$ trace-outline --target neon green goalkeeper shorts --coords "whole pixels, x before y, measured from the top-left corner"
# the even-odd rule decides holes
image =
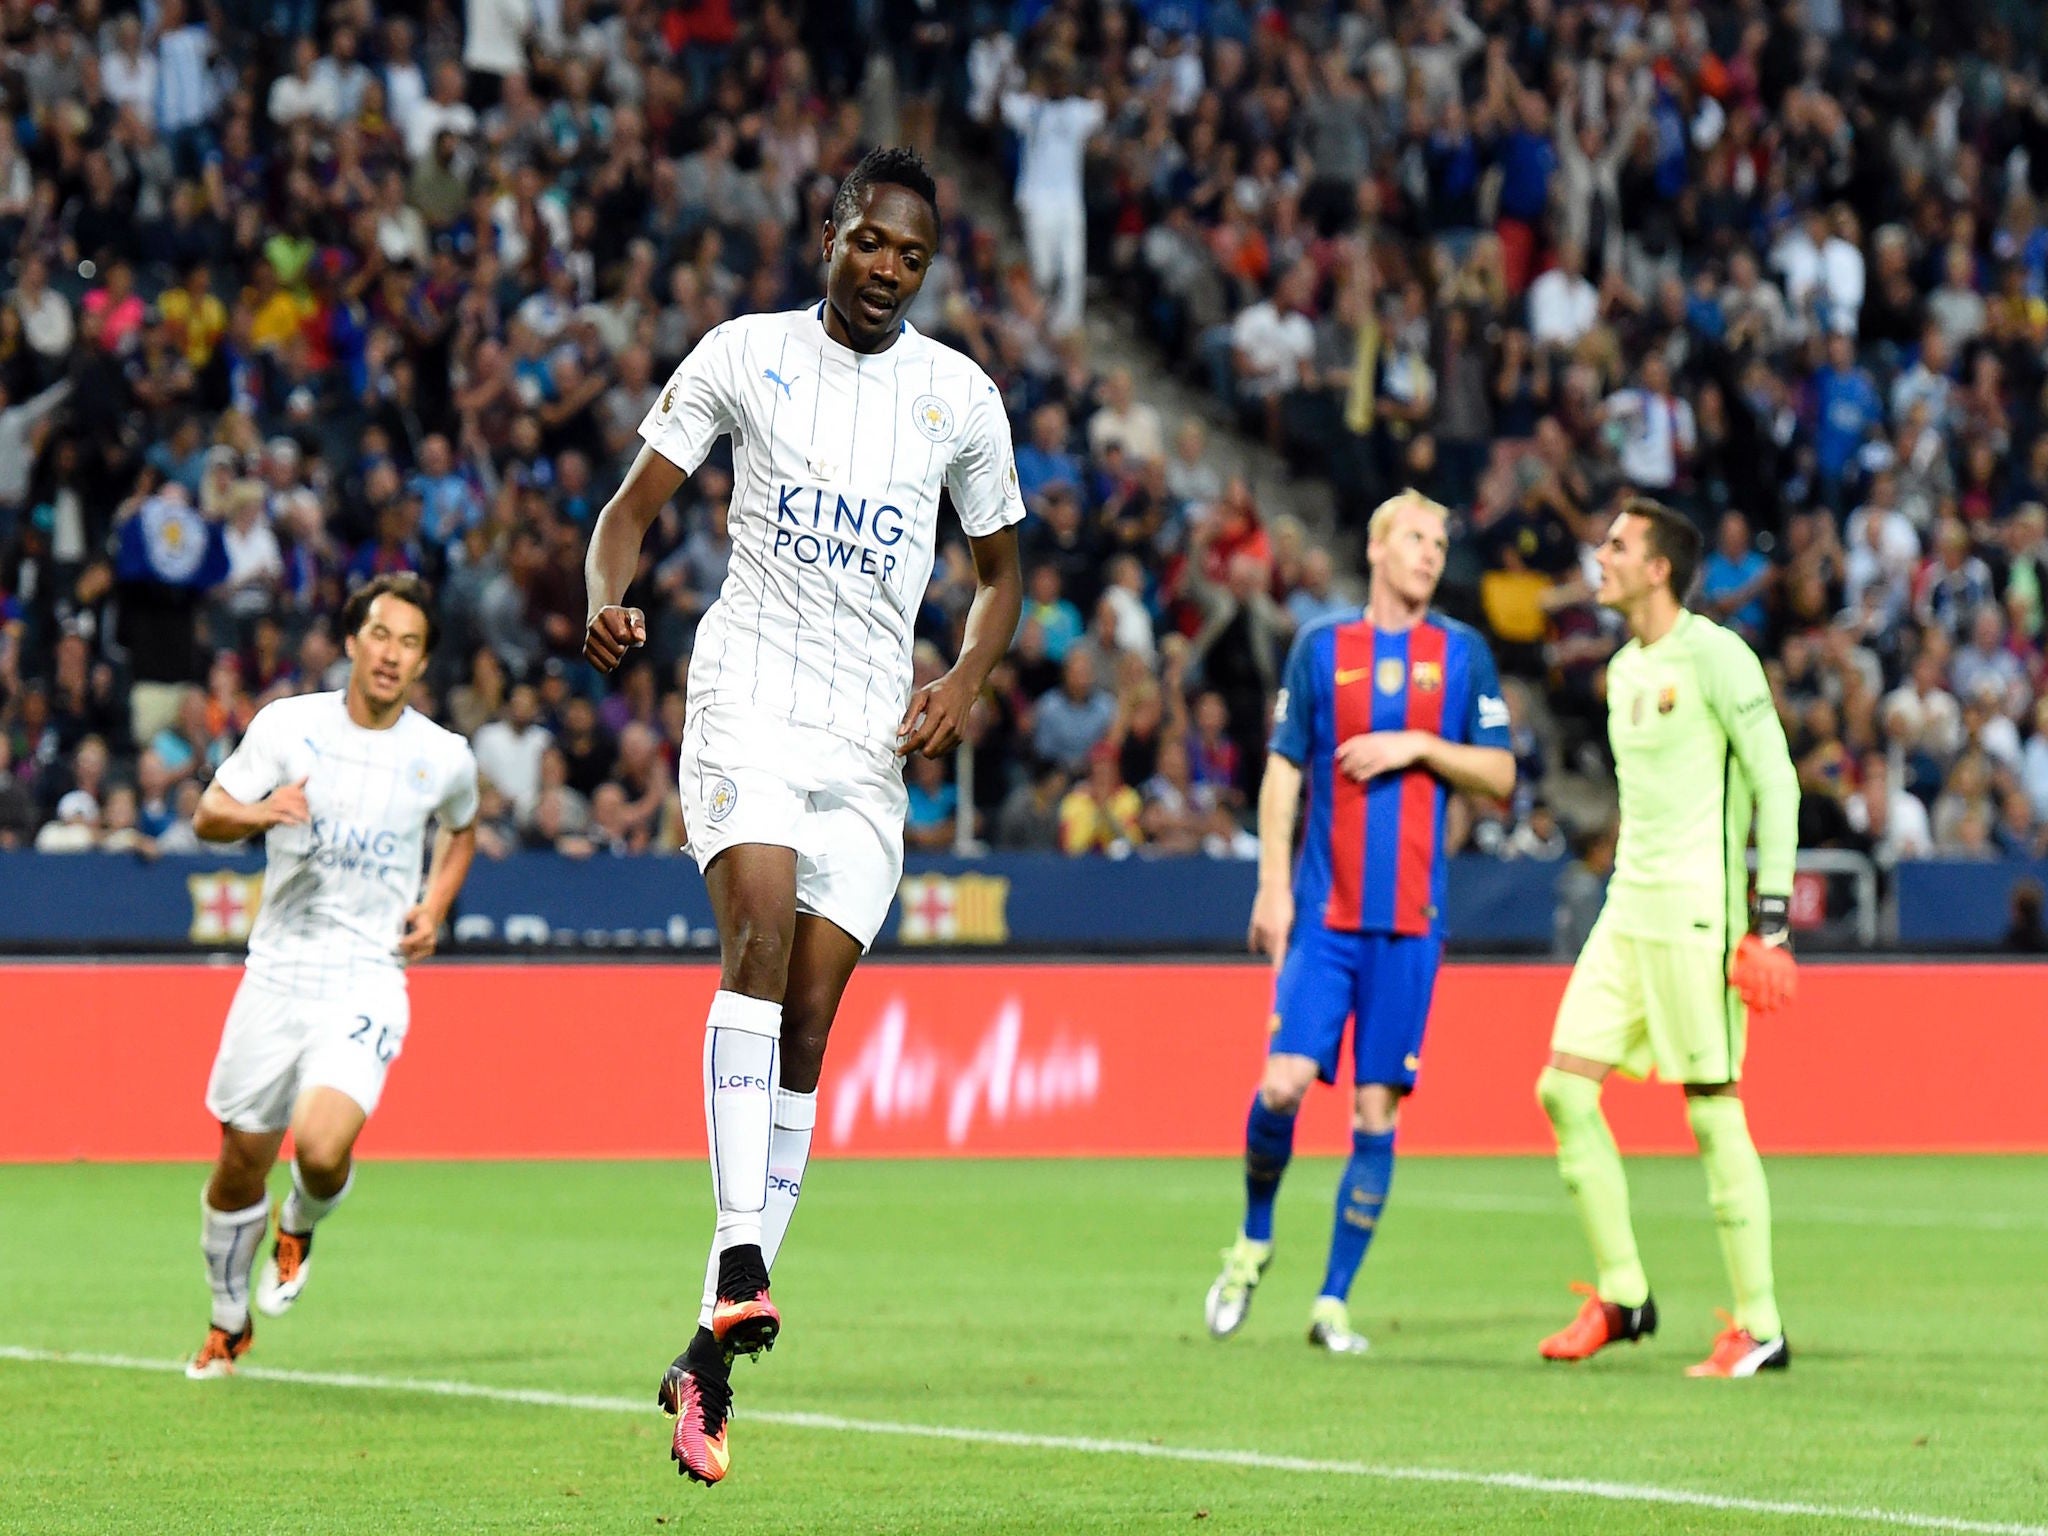
[[[1644,1078],[1652,1068],[1666,1082],[1714,1084],[1739,1080],[1746,1043],[1747,1013],[1738,993],[1727,984],[1722,953],[1714,946],[1640,938],[1616,932],[1604,919],[1596,923],[1573,969],[1553,1027],[1552,1050],[1611,1065],[1629,1077]]]

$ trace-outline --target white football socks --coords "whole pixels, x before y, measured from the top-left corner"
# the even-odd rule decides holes
[[[715,994],[707,1021],[705,1052],[706,1117],[715,1197],[718,1213],[714,1254],[736,1245],[760,1245],[766,1196],[781,1015],[781,1004],[722,990]]]
[[[774,1094],[774,1116],[761,1245],[765,1264],[772,1270],[798,1202],[815,1124],[817,1094],[786,1091],[778,1086]],[[707,1263],[699,1326],[709,1327],[714,1306],[722,1247],[714,1244]]]
[[[775,1097],[762,1246],[763,1256],[771,1272],[798,1203],[810,1151],[817,1109],[817,1092],[799,1093],[778,1088]]]
[[[226,1212],[213,1209],[202,1190],[202,1248],[212,1292],[211,1323],[233,1334],[240,1333],[249,1321],[250,1277],[258,1248],[268,1226],[269,1206],[267,1197],[240,1211]]]
[[[306,1191],[296,1157],[290,1167],[292,1189],[285,1199],[280,1215],[280,1230],[297,1235],[309,1235],[317,1223],[333,1211],[350,1192],[354,1181],[355,1169],[352,1165],[341,1189],[325,1199],[310,1196]]]

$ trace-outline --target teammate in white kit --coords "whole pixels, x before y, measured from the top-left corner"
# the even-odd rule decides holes
[[[243,977],[228,1015],[205,1101],[222,1128],[221,1151],[203,1195],[202,1244],[213,1294],[211,1327],[186,1373],[196,1379],[227,1375],[252,1342],[250,1271],[270,1215],[266,1184],[287,1128],[294,1138],[291,1189],[279,1210],[275,1243],[253,1300],[269,1316],[286,1312],[308,1282],[314,1225],[338,1205],[352,1184],[352,1150],[405,1039],[409,1016],[404,964],[428,955],[473,859],[479,779],[468,742],[408,708],[406,700],[426,669],[435,637],[431,593],[416,576],[379,576],[350,596],[342,618],[351,671],[346,689],[280,699],[261,709],[202,797],[193,825],[201,838],[222,843],[266,833],[267,874]],[[421,894],[424,833],[430,820],[438,822],[432,866]]]
[[[684,1473],[709,1485],[726,1474],[731,1359],[771,1348],[781,1321],[768,1293],[769,1272],[801,1191],[827,1034],[848,978],[884,920],[901,875],[906,798],[901,758],[950,752],[973,702],[1018,625],[1022,593],[1014,525],[1024,516],[1002,396],[973,360],[912,330],[901,318],[919,290],[939,238],[933,180],[911,150],[871,152],[841,184],[822,232],[828,294],[812,308],[737,318],[711,331],[677,370],[640,429],[646,445],[594,529],[586,567],[589,603],[585,656],[607,673],[647,637],[643,613],[622,604],[647,527],[720,435],[733,439],[732,562],[718,599],[702,620],[691,662],[680,778],[688,849],[703,870],[722,944],[721,984],[707,1018],[704,1072],[717,1222],[698,1333],[661,1382],[660,1404],[678,1418],[671,1451]],[[978,582],[959,659],[948,674],[912,694],[913,623],[932,571],[940,492],[948,490],[971,547]]]

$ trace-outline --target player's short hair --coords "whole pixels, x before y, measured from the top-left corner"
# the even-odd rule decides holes
[[[1683,605],[1691,591],[1703,559],[1704,540],[1697,526],[1684,514],[1650,498],[1630,497],[1621,508],[1622,514],[1638,517],[1646,523],[1650,555],[1666,559],[1670,566],[1669,586],[1674,597]]]
[[[1372,513],[1368,523],[1368,542],[1375,542],[1385,537],[1394,519],[1403,508],[1413,506],[1440,516],[1448,522],[1449,509],[1412,488],[1406,488],[1381,503]]]
[[[426,651],[431,654],[439,637],[439,626],[431,587],[416,574],[408,572],[380,575],[356,587],[350,594],[343,608],[341,619],[341,634],[344,638],[358,633],[367,620],[371,606],[377,597],[387,595],[417,608],[426,618]]]
[[[871,188],[882,185],[903,187],[918,196],[931,211],[935,222],[939,219],[935,181],[925,161],[916,150],[905,146],[871,149],[840,183],[830,208],[830,217],[835,226],[843,226],[853,221],[862,211],[864,197]]]

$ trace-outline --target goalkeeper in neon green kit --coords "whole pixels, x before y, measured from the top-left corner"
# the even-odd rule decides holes
[[[1742,638],[1681,606],[1701,561],[1702,539],[1688,519],[1652,500],[1627,503],[1600,552],[1600,601],[1624,614],[1633,636],[1607,668],[1608,726],[1620,794],[1620,836],[1606,902],[1574,968],[1560,1007],[1537,1095],[1557,1137],[1559,1167],[1594,1250],[1599,1280],[1572,1323],[1540,1345],[1546,1359],[1575,1360],[1655,1332],[1658,1315],[1634,1241],[1622,1162],[1599,1105],[1601,1081],[1614,1070],[1683,1084],[1737,1308],[1709,1356],[1688,1375],[1738,1378],[1788,1366],[1790,1355],[1773,1293],[1769,1193],[1738,1091],[1749,1011],[1766,1012],[1789,1000],[1796,975],[1787,941],[1799,795],[1796,776],[1761,664]],[[1754,903],[1749,901],[1746,856],[1753,819],[1760,861]]]

